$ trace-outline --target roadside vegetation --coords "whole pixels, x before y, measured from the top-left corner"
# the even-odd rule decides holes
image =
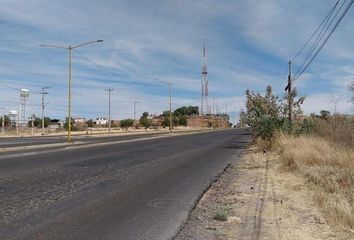
[[[215,213],[213,218],[216,220],[220,221],[224,221],[223,222],[228,220],[228,213],[226,208],[224,207],[220,207]]]
[[[302,175],[307,181],[309,189],[313,190],[315,201],[321,209],[328,223],[338,229],[354,234],[354,116],[336,114],[332,117],[329,111],[322,110],[320,115],[313,114],[306,116],[302,115],[301,105],[305,98],[296,98],[296,92],[290,97],[294,97],[293,114],[292,122],[288,117],[288,95],[283,99],[279,99],[272,94],[271,87],[267,86],[265,95],[248,91],[246,93],[247,100],[246,105],[247,110],[241,114],[241,124],[248,124],[252,132],[254,142],[261,151],[266,152],[271,151],[279,157],[280,161],[279,170]],[[350,90],[354,90],[354,83]]]

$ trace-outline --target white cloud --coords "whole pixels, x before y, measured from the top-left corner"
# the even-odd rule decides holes
[[[74,93],[78,92],[83,95],[74,97],[76,107],[85,111],[91,116],[91,111],[104,112],[105,98],[103,89],[108,86],[117,89],[116,93],[123,100],[115,110],[116,117],[132,115],[131,101],[140,100],[139,108],[154,112],[166,109],[166,97],[162,86],[156,86],[156,91],[151,87],[147,90],[146,86],[157,77],[174,82],[174,106],[185,104],[199,104],[201,52],[202,44],[206,39],[208,50],[210,97],[223,95],[225,98],[242,99],[246,88],[261,91],[270,83],[277,94],[281,94],[286,83],[287,60],[294,55],[332,6],[335,1],[321,0],[315,2],[280,0],[241,1],[207,0],[202,2],[182,0],[165,1],[81,1],[77,0],[69,1],[21,0],[3,0],[0,10],[0,24],[6,27],[6,34],[0,37],[0,51],[5,61],[22,66],[21,70],[0,64],[0,80],[20,88],[25,86],[36,92],[42,85],[52,85],[52,102],[57,102],[64,109],[66,102],[67,56],[64,51],[39,48],[39,44],[74,44],[93,39],[104,38],[103,44],[80,49],[74,54],[73,79]],[[295,82],[300,94],[306,93],[308,97],[307,112],[326,107],[325,94],[343,94],[354,72],[350,66],[354,65],[352,39],[351,15],[348,16],[318,58],[305,74]],[[97,63],[100,67],[80,57],[80,53]],[[141,85],[123,84],[130,81],[145,83]],[[341,110],[348,111],[349,107],[343,101]],[[9,98],[12,102],[18,99],[9,94]],[[238,101],[237,109],[242,107],[242,101]],[[2,90],[5,96],[12,90]],[[321,87],[316,88],[319,84],[316,79],[321,79]],[[295,61],[294,68],[299,64]]]

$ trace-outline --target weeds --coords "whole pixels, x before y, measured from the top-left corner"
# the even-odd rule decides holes
[[[226,209],[223,207],[218,209],[217,210],[213,218],[216,220],[221,221],[227,221],[228,217],[228,213]]]
[[[277,141],[275,145],[280,152],[283,169],[290,171],[296,171],[302,173],[310,183],[314,185],[317,190],[315,199],[325,214],[328,221],[337,227],[352,231],[354,228],[354,151],[351,149],[335,145],[328,140],[318,137],[302,136],[298,137],[282,135]]]

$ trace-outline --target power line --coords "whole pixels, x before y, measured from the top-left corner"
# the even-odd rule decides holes
[[[354,2],[354,0],[351,0],[337,20],[326,37],[322,42],[315,52],[312,56],[311,58],[308,57],[307,60],[306,61],[308,62],[300,68],[298,68],[297,73],[294,78],[294,81],[300,77],[306,70],[316,57],[330,38],[335,30],[336,30],[338,26],[351,7]],[[344,2],[339,9],[329,25],[327,27],[325,31],[321,36],[318,42],[315,47],[319,46],[318,45],[321,41],[324,36],[324,35],[332,24],[334,20],[346,2],[346,0]],[[310,56],[313,53],[314,49],[310,52]]]
[[[328,21],[326,20],[330,18],[328,17],[330,17],[337,6],[340,0],[337,0],[336,4],[333,7],[323,20],[321,23],[313,33],[311,36],[305,43],[292,59],[291,61],[293,62],[300,54],[305,48],[315,35],[324,23]]]
[[[336,18],[338,14],[343,7],[345,3],[348,0],[345,0],[341,5],[332,19],[328,25],[328,21],[331,19],[331,15],[332,15],[334,11],[333,11],[329,14],[329,18],[326,19],[325,23],[322,28],[312,45],[309,51],[302,62],[300,66],[297,70],[295,74],[296,77],[300,71],[301,72],[304,67],[314,51],[318,46],[318,45],[321,41],[325,35],[328,31],[329,27],[331,26],[333,22]],[[337,4],[336,4],[333,9],[334,10],[337,6]],[[323,31],[324,30],[326,31]]]

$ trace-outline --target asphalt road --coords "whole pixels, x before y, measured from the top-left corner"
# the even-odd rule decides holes
[[[216,175],[220,174],[232,158],[239,156],[251,138],[246,129],[237,129],[179,136],[100,146],[75,147],[53,151],[41,151],[34,155],[13,157],[4,153],[0,161],[0,239],[63,239],[67,240],[114,239],[149,239],[156,240],[173,238],[187,219],[189,212]]]
[[[67,143],[67,136],[35,136],[33,137],[0,137],[0,148],[20,147],[25,146],[30,146],[48,144]],[[90,143],[94,143],[114,141],[127,140],[139,138],[144,138],[148,136],[155,136],[163,134],[166,134],[166,132],[162,133],[137,134],[123,135],[113,134],[110,136],[88,135],[73,135],[71,139],[75,142]]]

